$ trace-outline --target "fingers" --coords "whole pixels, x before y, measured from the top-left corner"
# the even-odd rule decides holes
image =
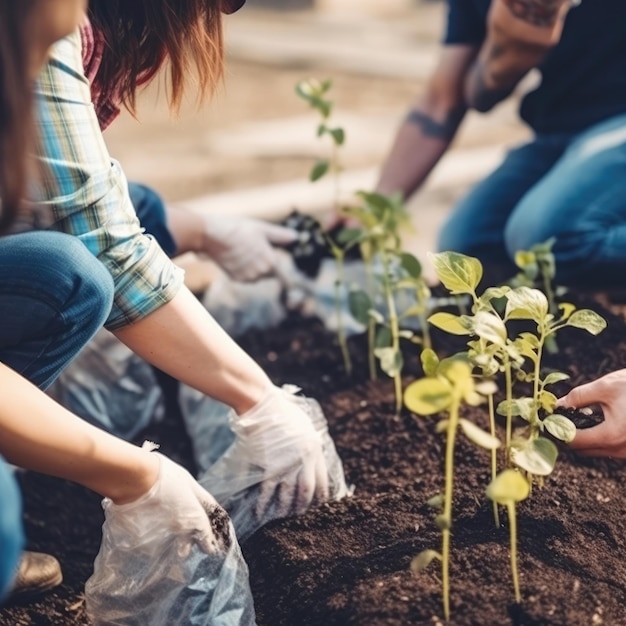
[[[300,235],[297,231],[291,228],[266,222],[260,222],[260,230],[271,244],[284,246],[297,241]]]
[[[571,448],[585,454],[591,454],[590,450],[600,451],[607,450],[608,444],[612,441],[611,434],[611,428],[607,421],[588,429],[578,429],[574,438],[569,444]],[[600,456],[609,456],[608,452],[605,454],[600,454]]]
[[[556,407],[567,407],[580,408],[588,406],[592,404],[602,402],[603,398],[603,391],[604,385],[600,384],[600,380],[581,385],[571,390],[568,394],[557,400]]]

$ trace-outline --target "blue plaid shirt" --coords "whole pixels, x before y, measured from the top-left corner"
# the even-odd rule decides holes
[[[153,238],[143,233],[129,197],[127,182],[120,165],[110,157],[105,145],[91,98],[89,81],[84,76],[80,36],[78,32],[53,46],[49,60],[40,76],[35,90],[39,146],[36,150],[39,168],[39,178],[31,195],[32,204],[26,216],[29,228],[50,228],[77,236],[109,270],[115,282],[115,295],[113,307],[105,326],[112,330],[141,319],[173,298],[183,283],[183,272],[173,264]]]

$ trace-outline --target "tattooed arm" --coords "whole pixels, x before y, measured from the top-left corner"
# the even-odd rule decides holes
[[[467,72],[478,52],[478,47],[463,45],[449,45],[444,48],[437,67],[429,81],[422,96],[415,103],[398,130],[391,150],[383,166],[376,190],[380,193],[389,194],[400,191],[406,198],[418,189],[449,146],[464,116],[466,110],[464,102],[463,87]]]
[[[487,111],[510,94],[521,79],[533,68],[539,65],[553,46],[560,40],[564,18],[571,5],[569,0],[494,0],[489,11],[487,26],[487,37],[478,57],[468,76],[465,86],[465,97],[468,106],[483,112]]]

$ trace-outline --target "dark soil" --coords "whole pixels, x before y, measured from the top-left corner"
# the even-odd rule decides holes
[[[424,548],[440,549],[440,534],[425,501],[442,490],[442,437],[435,433],[436,418],[419,418],[405,411],[397,418],[393,413],[393,389],[388,380],[366,382],[365,342],[359,337],[350,341],[356,371],[351,380],[344,374],[336,341],[317,321],[291,320],[275,331],[249,334],[240,341],[278,383],[291,382],[321,401],[349,482],[355,485],[354,497],[322,506],[301,517],[270,523],[243,546],[249,567],[259,626],[353,625],[372,626],[442,625],[440,577],[436,563],[417,576],[409,571],[410,560]],[[617,461],[580,458],[563,448],[554,473],[518,508],[519,560],[523,603],[514,605],[508,553],[508,526],[505,513],[501,513],[502,528],[496,528],[484,491],[489,479],[489,455],[459,436],[457,447],[452,556],[451,624],[458,626],[617,626],[626,625],[626,539],[623,529],[626,516],[626,465]],[[65,579],[61,587],[37,601],[0,609],[0,624],[14,626],[30,624],[87,624],[81,594],[99,545],[102,516],[97,496],[72,484],[34,474],[21,475],[25,500],[25,521],[30,547],[55,554],[62,563]],[[573,386],[626,366],[626,325],[622,317],[601,309],[609,328],[595,339],[582,330],[566,329],[559,337],[560,352],[546,364],[572,376],[553,390],[559,396]],[[147,437],[161,442],[163,451],[193,469],[189,445],[173,405],[165,422],[152,428]],[[407,383],[420,374],[417,349],[407,344]],[[442,356],[461,348],[448,338],[435,333],[435,347]],[[463,415],[485,425],[484,408],[463,408]]]

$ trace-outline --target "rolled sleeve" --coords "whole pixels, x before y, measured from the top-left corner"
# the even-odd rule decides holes
[[[448,0],[448,5],[447,26],[444,38],[444,44],[449,45],[481,45],[485,38],[486,34],[486,16],[489,5],[489,0]]]
[[[50,228],[77,236],[108,269],[116,283],[113,308],[105,326],[112,330],[141,319],[173,298],[183,283],[183,271],[174,265],[152,237],[143,233],[128,194],[128,185],[120,165],[109,156],[92,103],[89,84],[83,73],[80,36],[78,32],[56,44],[36,86],[38,138],[37,154],[40,173],[33,200],[40,219],[50,218]]]

